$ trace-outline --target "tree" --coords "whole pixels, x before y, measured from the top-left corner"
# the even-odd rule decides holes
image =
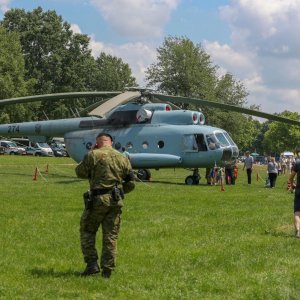
[[[96,73],[94,86],[97,90],[104,91],[115,91],[122,90],[126,87],[133,86],[137,86],[135,79],[132,75],[131,69],[128,64],[124,63],[121,59],[111,55],[102,52],[96,60]]]
[[[24,62],[21,46],[19,41],[19,37],[17,33],[7,33],[4,28],[0,26],[0,99],[3,99],[15,97],[24,96],[31,87],[33,83],[32,81],[25,81],[24,77],[25,73]],[[27,117],[24,106],[20,104],[13,108],[10,106],[5,107],[7,108],[2,108],[0,114],[0,122],[9,122],[18,121],[22,119]]]
[[[268,154],[272,154],[276,153],[279,154],[286,150],[293,150],[300,145],[300,130],[299,126],[291,125],[279,122],[271,122],[268,127],[268,129],[265,133],[263,143],[264,148]],[[285,117],[296,120],[300,120],[300,115],[296,112],[285,111],[277,115]]]
[[[148,82],[148,86],[155,87],[159,90],[173,95],[190,96],[194,96],[207,99],[214,99],[214,89],[216,82],[216,66],[213,66],[209,56],[198,43],[196,46],[192,41],[185,37],[167,37],[164,41],[163,45],[157,49],[157,63],[152,64],[146,71],[146,79]]]
[[[33,94],[41,94],[62,92],[83,91],[94,90],[97,88],[104,88],[110,90],[110,88],[123,87],[127,84],[135,83],[128,65],[122,63],[122,60],[108,56],[104,57],[106,62],[111,61],[104,67],[101,63],[101,56],[97,64],[93,57],[89,46],[90,40],[88,36],[84,34],[76,34],[72,32],[70,24],[63,21],[62,17],[58,16],[56,12],[51,10],[44,12],[40,6],[32,11],[27,12],[22,9],[13,9],[6,12],[2,24],[8,32],[18,32],[19,34],[25,61],[26,79],[35,79]],[[70,107],[80,110],[90,104],[92,100],[80,99],[82,100],[74,99],[71,103],[62,101],[55,102],[47,101],[42,102],[41,107],[35,111],[39,119],[44,118],[44,113],[50,118],[61,118],[70,116],[71,112],[66,108]],[[107,76],[113,77],[118,75],[118,77],[107,80]],[[101,82],[111,83],[102,87]]]
[[[240,106],[246,103],[246,98],[248,94],[244,86],[241,82],[236,81],[232,75],[228,73],[219,78],[217,75],[217,66],[213,65],[210,57],[199,44],[195,45],[189,38],[167,37],[162,46],[157,49],[157,62],[153,64],[147,69],[146,78],[148,81],[148,86],[156,86],[160,91],[176,95],[198,98]],[[252,119],[241,114],[208,107],[200,108],[206,117],[207,122],[211,125],[223,128],[229,132],[237,143],[239,147],[250,147],[255,136],[256,129]],[[196,106],[189,105],[192,108]]]
[[[14,33],[9,34],[0,26],[0,99],[2,99],[20,96],[26,94],[26,83],[24,79],[24,61],[21,50],[21,46],[19,42],[18,34]]]

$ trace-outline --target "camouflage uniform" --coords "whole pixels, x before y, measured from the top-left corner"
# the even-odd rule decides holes
[[[88,264],[98,260],[98,255],[95,246],[96,233],[100,225],[102,225],[102,245],[101,268],[114,269],[116,257],[116,247],[120,224],[123,202],[121,198],[117,200],[113,199],[112,195],[109,193],[94,196],[93,208],[84,210],[80,222],[80,234],[81,246],[85,262]],[[76,173],[79,178],[89,178],[90,188],[91,192],[96,189],[105,190],[111,190],[118,182],[118,186],[122,187],[121,182],[128,176],[132,170],[129,160],[110,146],[106,146],[91,151],[85,156],[83,160],[76,168]]]

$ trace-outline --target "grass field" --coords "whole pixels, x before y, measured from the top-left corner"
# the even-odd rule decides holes
[[[293,196],[286,191],[287,176],[279,176],[275,189],[264,189],[265,167],[255,166],[252,185],[246,184],[245,171],[239,170],[239,177],[235,186],[225,186],[225,192],[221,191],[220,186],[212,187],[205,185],[202,179],[200,186],[186,186],[183,182],[189,171],[179,169],[152,171],[153,181],[147,184],[139,182],[135,191],[128,195],[125,201],[118,247],[117,267],[110,280],[97,276],[82,279],[79,274],[84,268],[79,241],[79,222],[82,211],[82,194],[87,188],[87,181],[76,179],[74,171],[75,165],[71,159],[9,156],[0,156],[1,199],[0,230],[0,299],[299,299],[300,285],[300,240],[294,239],[293,218]],[[36,166],[41,173],[36,181],[32,180]],[[100,234],[98,240],[98,251],[101,245]],[[261,178],[256,180],[257,172]]]

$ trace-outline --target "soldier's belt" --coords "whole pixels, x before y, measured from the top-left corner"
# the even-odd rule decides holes
[[[111,194],[112,190],[113,189],[93,189],[91,192],[93,197],[94,196],[107,194]]]

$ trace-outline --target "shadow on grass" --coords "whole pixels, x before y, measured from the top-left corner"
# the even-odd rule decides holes
[[[155,184],[161,184],[174,185],[189,186],[183,182],[175,182],[159,180],[152,180],[150,181],[145,181],[145,183],[150,184],[154,183]],[[190,185],[193,186],[211,186],[205,183],[200,183],[197,185]],[[139,182],[141,181],[136,181]]]
[[[295,235],[289,232],[280,231],[272,230],[265,230],[265,234],[268,235],[270,235],[276,237],[292,238],[295,238]]]
[[[49,269],[35,268],[29,271],[29,272],[32,276],[37,277],[51,277],[55,278],[75,276],[81,276],[79,271],[68,270],[66,271],[57,271],[52,268]]]
[[[32,174],[21,172],[18,171],[14,172],[0,172],[0,175],[5,175],[5,176],[9,175],[26,176],[34,176],[34,172],[33,170]],[[77,179],[75,175],[56,174],[53,173],[52,172],[50,176],[43,173],[42,174],[43,176],[47,178],[57,177],[64,178],[72,178]],[[39,173],[38,176],[40,176]]]
[[[82,181],[82,179],[72,179],[74,180],[70,180],[58,181],[54,181],[54,183],[59,184],[70,184]]]

